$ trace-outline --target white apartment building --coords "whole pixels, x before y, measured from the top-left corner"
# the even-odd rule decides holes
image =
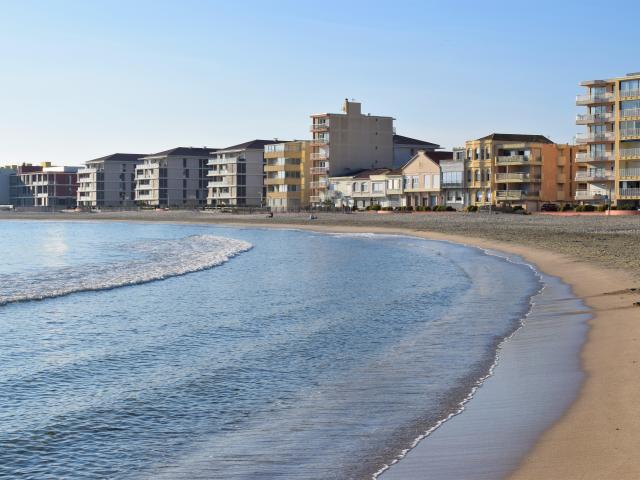
[[[393,169],[384,168],[380,169],[366,170],[354,174],[340,177],[331,177],[327,196],[336,208],[354,208],[363,209],[369,206],[376,205],[395,208],[402,206],[403,178],[401,169]]]
[[[236,206],[241,207],[250,206],[261,207],[266,196],[265,188],[264,153],[265,146],[284,142],[279,140],[263,140],[257,139],[222,149],[213,152],[208,164],[207,204],[212,207]]]
[[[134,154],[116,153],[110,155],[85,162],[85,167],[78,170],[78,182],[77,201],[78,207],[89,208],[116,207],[131,207],[135,205],[135,174],[136,166],[142,162],[141,158],[148,154]]]
[[[206,184],[209,159],[215,150],[210,148],[179,147],[143,157],[135,170],[135,201],[137,205],[153,207],[184,207],[195,208],[206,204]]]

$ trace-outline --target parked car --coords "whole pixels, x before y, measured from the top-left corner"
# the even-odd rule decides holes
[[[558,207],[556,204],[550,203],[546,203],[541,206],[541,211],[546,212],[556,212],[558,211]]]

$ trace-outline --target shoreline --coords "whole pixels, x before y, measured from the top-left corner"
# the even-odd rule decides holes
[[[640,408],[637,404],[640,388],[637,375],[640,364],[640,309],[632,305],[638,301],[639,294],[628,290],[640,286],[640,282],[627,270],[606,268],[571,257],[529,246],[481,238],[407,228],[380,226],[311,225],[293,222],[276,224],[244,222],[240,219],[223,219],[213,222],[205,218],[179,220],[158,218],[102,218],[94,214],[89,217],[56,218],[56,215],[20,216],[11,214],[0,219],[68,221],[112,221],[149,223],[153,222],[229,226],[244,228],[288,228],[329,233],[374,233],[407,235],[432,240],[446,241],[519,256],[545,274],[560,278],[591,309],[593,318],[588,321],[589,330],[580,354],[581,364],[586,377],[575,400],[561,418],[542,434],[520,465],[509,477],[517,480],[540,479],[598,479],[605,478],[630,479],[640,477],[640,465],[635,446],[640,440]]]

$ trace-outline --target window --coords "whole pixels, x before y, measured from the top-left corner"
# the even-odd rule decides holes
[[[416,175],[411,177],[412,183],[412,188],[416,189],[419,188],[419,176]]]
[[[382,182],[374,182],[372,185],[372,192],[380,193],[384,192],[384,183]]]
[[[477,182],[481,181],[480,180],[480,170],[475,170],[474,173],[474,180]]]
[[[424,182],[425,188],[431,188],[431,175],[427,174],[428,175],[424,175]]]

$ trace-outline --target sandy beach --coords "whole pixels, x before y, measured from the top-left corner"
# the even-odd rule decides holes
[[[154,221],[243,225],[250,226],[311,229],[316,231],[394,233],[455,242],[519,255],[545,273],[561,278],[593,311],[588,338],[582,350],[582,363],[587,376],[577,399],[561,419],[545,432],[511,477],[515,479],[640,479],[640,463],[636,446],[640,441],[640,406],[637,402],[640,392],[639,370],[640,366],[640,307],[634,304],[640,301],[640,217],[570,217],[470,214],[398,214],[392,215],[360,214],[319,214],[318,220],[309,221],[306,215],[277,215],[273,220],[262,217],[173,211],[169,212],[121,212],[89,214],[45,214],[10,212],[0,214],[0,219],[124,221]]]

